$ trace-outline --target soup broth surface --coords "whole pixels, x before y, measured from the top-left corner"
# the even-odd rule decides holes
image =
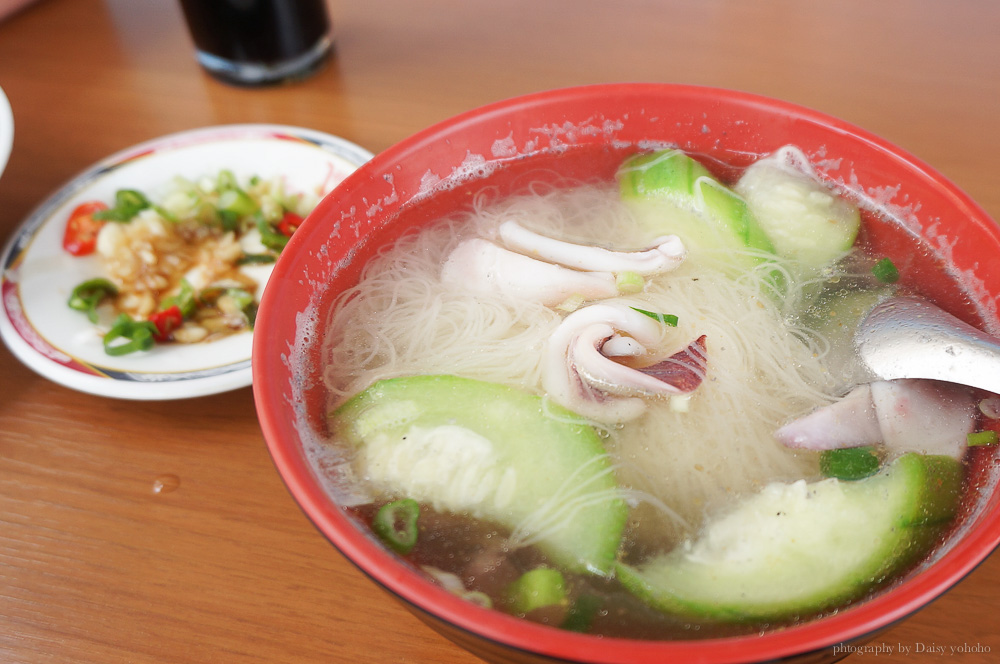
[[[872,380],[857,361],[851,343],[853,329],[865,308],[886,297],[913,292],[908,283],[887,285],[873,275],[872,266],[884,256],[867,244],[864,228],[853,249],[818,272],[764,260],[734,274],[730,252],[690,251],[674,270],[643,278],[641,289],[602,299],[644,312],[676,317],[676,325],[662,325],[650,351],[669,358],[704,339],[701,383],[691,394],[645,397],[641,415],[618,423],[580,416],[600,436],[628,511],[619,558],[636,564],[696,536],[710,518],[771,483],[821,480],[818,451],[787,448],[773,436],[779,426],[840,399],[852,386]],[[592,303],[577,297],[551,306],[504,294],[469,290],[464,283],[442,279],[442,267],[459,245],[473,238],[499,243],[501,224],[512,221],[537,234],[565,242],[623,252],[643,251],[658,242],[657,234],[642,224],[612,184],[578,183],[571,187],[537,183],[516,195],[496,200],[486,187],[467,209],[405,235],[366,264],[358,285],[340,295],[326,324],[323,358],[330,412],[381,380],[410,376],[445,374],[505,385],[547,399],[543,373],[551,339],[568,315]],[[472,600],[510,611],[506,590],[524,571],[555,564],[540,548],[520,542],[509,527],[424,501],[421,505],[417,545],[405,558],[438,582]],[[568,602],[530,612],[528,618],[556,626],[564,625],[583,597],[593,606],[586,629],[592,633],[633,638],[704,638],[759,631],[776,625],[773,621],[724,622],[692,619],[652,609],[611,578],[565,571]],[[347,507],[362,523],[369,524],[380,506],[407,494],[381,485],[356,466],[357,449],[332,435],[328,443],[336,472],[353,477]],[[914,240],[913,254],[924,251]]]

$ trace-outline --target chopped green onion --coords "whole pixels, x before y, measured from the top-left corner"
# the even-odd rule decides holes
[[[556,307],[558,310],[570,313],[580,308],[587,299],[582,295],[577,293],[570,296]]]
[[[419,504],[414,499],[401,499],[384,505],[379,509],[374,518],[372,525],[373,531],[391,548],[398,553],[405,555],[411,551],[417,543],[418,535]]]
[[[223,191],[228,189],[237,187],[238,185],[235,175],[231,170],[225,169],[221,169],[217,176],[215,186],[217,191]]]
[[[601,600],[597,595],[585,594],[577,598],[571,605],[563,622],[560,627],[565,630],[583,633],[589,631],[595,618],[601,607]]]
[[[84,312],[92,323],[98,323],[97,307],[103,300],[117,294],[118,290],[114,284],[107,279],[97,278],[83,282],[74,288],[68,301],[68,306],[73,309]]]
[[[254,303],[254,295],[243,289],[231,288],[226,291],[225,295],[231,298],[236,307],[241,311],[245,310],[250,305]]]
[[[684,394],[678,394],[670,395],[668,399],[668,405],[670,412],[681,413],[689,412],[692,398],[692,393],[688,393]]]
[[[632,294],[642,292],[645,286],[645,282],[641,274],[635,272],[627,271],[616,274],[616,286],[620,294]]]
[[[679,318],[675,315],[659,313],[649,311],[635,307],[629,307],[632,309],[640,313],[669,326],[676,327],[678,323]]]
[[[996,445],[1000,440],[997,431],[991,430],[984,430],[967,434],[967,442],[968,446],[977,446]]]
[[[114,206],[106,210],[98,211],[93,214],[94,219],[119,222],[128,222],[144,209],[151,207],[151,203],[140,191],[123,189],[116,192]]]
[[[203,303],[209,305],[217,305],[219,299],[224,296],[229,295],[235,292],[240,292],[245,293],[245,290],[236,286],[224,283],[209,285],[199,293],[199,300]]]
[[[460,594],[461,598],[485,608],[493,608],[493,603],[491,598],[486,593],[479,591],[467,591]]]
[[[879,260],[872,268],[872,273],[880,282],[888,284],[895,283],[900,277],[898,270],[890,258],[886,257]]]
[[[865,478],[878,472],[881,462],[873,447],[868,446],[864,447],[824,450],[820,456],[820,469],[823,476],[846,480],[856,480]]]
[[[134,321],[127,313],[119,315],[111,329],[103,337],[104,350],[107,354],[113,356],[119,356],[138,351],[143,351],[151,349],[155,342],[154,336],[158,331],[154,323],[147,321]],[[115,343],[122,339],[126,339],[124,343]]]
[[[979,412],[989,419],[1000,419],[1000,398],[996,395],[990,395],[979,401],[978,408]]]
[[[235,187],[226,190],[221,193],[218,200],[218,206],[221,212],[235,214],[237,218],[250,215],[257,211],[258,207],[257,203],[243,190]]]
[[[566,585],[562,573],[555,569],[546,567],[539,567],[525,573],[507,587],[506,592],[507,603],[516,614],[524,614],[543,607],[562,604],[566,602]]]
[[[179,222],[178,216],[172,212],[168,210],[162,205],[153,204],[149,206],[158,213],[157,214],[165,220],[175,223]]]

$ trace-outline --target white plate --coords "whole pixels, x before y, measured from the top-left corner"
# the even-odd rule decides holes
[[[193,180],[228,168],[240,179],[256,175],[265,178],[284,177],[287,191],[327,193],[373,154],[340,138],[307,129],[275,125],[227,125],[164,136],[117,153],[84,171],[37,208],[9,241],[2,256],[0,334],[16,357],[41,375],[73,389],[109,397],[143,400],[163,400],[200,396],[245,387],[251,383],[251,331],[207,343],[158,345],[149,351],[111,358],[103,351],[102,330],[89,322],[85,315],[66,306],[70,293],[80,282],[103,275],[96,256],[75,257],[62,250],[62,236],[69,213],[80,203],[94,199],[111,203],[118,188],[138,189],[157,201],[178,174]],[[266,280],[268,268],[257,279]]]
[[[0,88],[0,175],[2,175],[6,165],[12,148],[13,142],[14,127],[12,111],[8,100],[2,88]]]

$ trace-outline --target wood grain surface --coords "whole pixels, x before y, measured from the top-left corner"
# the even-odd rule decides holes
[[[680,82],[735,88],[802,104],[853,122],[901,146],[941,171],[977,200],[994,218],[1000,218],[1000,38],[1000,4],[987,0],[853,0],[842,2],[700,0],[509,0],[329,2],[336,33],[336,55],[318,75],[296,85],[246,90],[219,83],[198,69],[178,5],[168,0],[40,0],[0,22],[0,82],[14,110],[14,150],[0,182],[0,237],[7,239],[34,207],[74,175],[111,152],[163,134],[214,124],[253,122],[292,124],[334,133],[376,152],[430,124],[490,101],[549,88],[612,81]],[[250,389],[178,402],[123,402],[75,392],[35,375],[4,348],[0,350],[0,663],[316,662],[469,664],[478,660],[432,632],[339,555],[302,515],[271,464],[257,424]],[[993,556],[947,595],[878,638],[882,663],[950,661],[960,664],[1000,661],[1000,558]],[[951,654],[950,649],[978,645],[990,652]],[[848,661],[876,660],[874,652],[854,654]]]

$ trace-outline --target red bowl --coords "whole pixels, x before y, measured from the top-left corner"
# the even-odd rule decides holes
[[[364,261],[403,232],[465,204],[471,193],[488,184],[501,194],[537,177],[611,178],[623,156],[641,149],[668,145],[700,154],[722,168],[742,166],[785,145],[794,143],[810,156],[820,174],[855,197],[868,209],[867,233],[877,250],[891,256],[912,250],[914,238],[924,246],[909,271],[917,288],[957,315],[997,331],[996,301],[1000,296],[1000,229],[978,205],[940,174],[906,152],[855,126],[798,106],[745,93],[700,87],[653,84],[616,84],[556,90],[507,100],[464,113],[416,134],[376,156],[326,197],[297,231],[275,267],[257,316],[253,353],[254,393],[263,433],[278,470],[296,500],[318,529],[351,561],[433,627],[482,658],[495,662],[686,663],[731,664],[778,660],[804,662],[833,661],[936,598],[958,582],[1000,544],[1000,500],[993,451],[977,451],[972,463],[973,478],[985,488],[967,499],[959,526],[932,559],[874,598],[822,618],[762,635],[689,641],[644,641],[595,637],[552,629],[472,605],[440,589],[385,550],[335,503],[306,457],[323,431],[324,394],[318,352],[330,303],[340,291],[356,283]]]

